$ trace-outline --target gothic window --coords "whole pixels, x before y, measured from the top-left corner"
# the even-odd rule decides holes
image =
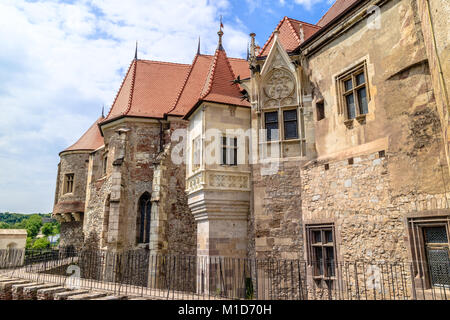
[[[420,287],[428,288],[435,287],[450,286],[450,244],[449,240],[450,224],[449,216],[435,217],[421,217],[409,219],[409,228],[413,260],[414,271],[420,282],[416,284]]]
[[[221,164],[224,165],[233,165],[231,166],[237,165],[237,138],[235,137],[229,137],[224,136],[222,137],[221,154]]]
[[[335,251],[334,228],[333,224],[327,224],[323,225],[306,225],[307,236],[308,254],[309,265],[311,265],[313,270],[313,277],[316,279],[328,279],[335,276],[336,262],[335,255]]]
[[[368,105],[369,95],[368,97],[367,75],[365,63],[362,63],[336,78],[340,97],[341,111],[343,108],[347,120],[364,117],[364,115],[368,113]]]
[[[72,173],[70,174],[66,174],[64,180],[64,188],[63,192],[64,194],[68,193],[72,193],[73,192],[74,180],[74,174]]]
[[[103,175],[105,175],[107,171],[108,158],[108,154],[106,153],[103,158]]]
[[[149,243],[150,239],[151,212],[151,198],[149,193],[145,192],[140,198],[138,204],[138,210],[136,227],[137,235],[137,243]]]
[[[192,158],[192,170],[195,171],[199,169],[200,168],[201,152],[201,141],[200,136],[199,136],[195,138],[192,143],[192,151],[193,149]]]
[[[293,139],[297,139],[298,137],[298,131],[297,116],[297,112],[296,108],[291,110],[287,110],[283,111],[284,131],[284,139],[286,140]]]
[[[272,112],[267,112],[264,114],[265,118],[265,123],[266,135],[267,141],[277,141],[278,139],[278,114],[277,110]]]

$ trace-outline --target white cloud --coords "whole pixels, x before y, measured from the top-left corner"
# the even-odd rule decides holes
[[[31,2],[24,0],[1,0],[0,7],[0,41],[2,45],[0,52],[0,175],[0,211],[49,212],[52,208],[58,152],[73,143],[92,123],[100,114],[102,104],[110,106],[126,70],[134,54],[135,41],[139,40],[139,58],[190,63],[196,50],[198,35],[202,40],[202,52],[212,54],[216,46],[220,14],[224,14],[224,43],[228,56],[245,56],[248,37],[243,23],[228,26],[226,18],[230,7],[228,0],[209,1],[205,0],[181,0],[177,1],[155,0],[81,0],[62,3],[56,0],[39,0]]]
[[[296,4],[304,6],[307,10],[311,10],[314,5],[325,1],[323,0],[294,0],[294,1]]]

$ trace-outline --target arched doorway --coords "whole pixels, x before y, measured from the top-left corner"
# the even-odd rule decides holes
[[[8,244],[7,247],[8,250],[12,250],[17,249],[18,245],[16,244],[18,243],[12,242]]]
[[[146,192],[139,198],[138,205],[138,209],[136,225],[136,240],[138,244],[145,243],[149,243],[150,239],[151,209],[151,198],[150,193]]]

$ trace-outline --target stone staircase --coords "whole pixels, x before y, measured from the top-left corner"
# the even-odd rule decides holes
[[[74,290],[63,287],[57,284],[31,282],[33,281],[10,277],[0,274],[0,300],[154,300],[157,298],[121,295],[115,295],[110,292],[105,292],[86,290],[84,289]]]

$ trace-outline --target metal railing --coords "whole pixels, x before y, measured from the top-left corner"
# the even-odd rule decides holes
[[[112,293],[133,296],[148,296],[166,299],[246,299],[327,300],[390,300],[435,299],[450,300],[450,267],[448,263],[444,263],[422,266],[427,272],[417,272],[417,263],[389,262],[367,262],[361,261],[332,263],[324,264],[323,261],[309,263],[301,260],[246,259],[242,258],[182,256],[176,255],[154,255],[145,250],[118,252],[95,250],[76,250],[63,248],[58,250],[0,250],[0,271],[11,276],[38,282],[49,282],[72,288],[107,291]]]

